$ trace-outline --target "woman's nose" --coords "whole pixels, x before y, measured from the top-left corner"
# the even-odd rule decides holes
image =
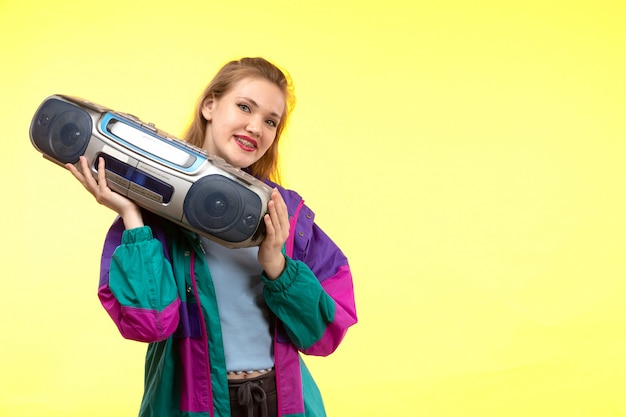
[[[247,131],[256,136],[260,136],[261,131],[261,127],[262,121],[255,117],[252,117],[249,121],[247,127],[246,126]]]

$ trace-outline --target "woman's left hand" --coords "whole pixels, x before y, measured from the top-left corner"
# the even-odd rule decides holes
[[[290,223],[286,204],[277,189],[273,189],[270,202],[268,204],[268,212],[264,217],[266,233],[258,252],[258,259],[265,272],[266,276],[272,280],[278,278],[282,273],[285,267],[286,262],[283,254],[282,249],[289,235]]]

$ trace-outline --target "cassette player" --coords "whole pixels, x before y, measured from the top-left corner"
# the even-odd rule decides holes
[[[76,164],[83,155],[87,158],[93,175],[97,180],[97,163],[99,156],[105,160],[107,183],[112,190],[126,196],[142,207],[181,226],[231,248],[258,246],[264,237],[264,218],[272,189],[255,177],[228,164],[225,160],[187,143],[130,114],[115,111],[80,98],[64,95],[53,95],[46,98],[37,109],[30,126],[31,143],[47,159],[63,167],[67,163]]]

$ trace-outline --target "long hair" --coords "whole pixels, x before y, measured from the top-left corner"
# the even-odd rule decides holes
[[[276,129],[276,136],[271,146],[264,155],[247,169],[249,173],[261,179],[269,179],[280,184],[280,175],[278,161],[278,150],[279,140],[287,124],[288,119],[295,105],[295,97],[291,80],[289,76],[275,65],[263,58],[243,58],[239,60],[229,62],[220,69],[199,98],[192,121],[183,135],[184,140],[197,147],[202,147],[205,139],[207,121],[202,114],[203,102],[210,97],[217,99],[224,95],[239,81],[246,78],[261,78],[273,83],[282,91],[286,99],[285,108]]]

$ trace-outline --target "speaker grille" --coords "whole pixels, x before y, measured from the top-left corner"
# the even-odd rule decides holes
[[[72,104],[56,99],[48,99],[38,110],[33,119],[31,127],[31,138],[34,145],[43,153],[50,157],[63,163],[76,163],[80,156],[84,154],[90,139],[93,125],[90,115],[84,110]]]
[[[222,175],[209,175],[196,181],[190,188],[186,195],[183,207],[184,214],[190,224],[197,229],[223,240],[234,243],[243,241],[253,236],[258,227],[261,217],[262,203],[260,197],[242,185]]]

